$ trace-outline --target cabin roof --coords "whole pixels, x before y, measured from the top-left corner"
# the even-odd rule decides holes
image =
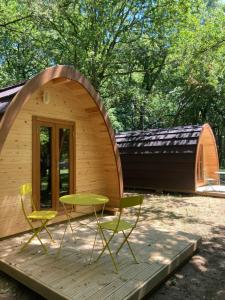
[[[134,131],[122,132],[116,135],[116,140],[121,154],[135,154],[140,153],[144,154],[171,153],[195,153],[198,142],[203,126],[195,125],[189,125],[187,126],[182,126],[170,128],[151,129],[143,131],[142,130]]]
[[[0,89],[0,114],[3,114],[11,101],[15,95],[16,95],[19,90],[21,90],[25,83],[26,82],[20,82],[22,83],[18,83],[14,85],[13,85],[3,88]]]

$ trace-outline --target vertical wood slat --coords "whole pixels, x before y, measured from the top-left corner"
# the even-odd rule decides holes
[[[52,127],[51,146],[51,150],[52,164],[51,175],[52,187],[51,185],[52,191],[52,208],[55,210],[57,210],[58,202],[59,194],[58,196],[59,186],[59,178],[58,171],[59,165],[58,167],[59,160],[58,162],[59,156],[58,152],[59,138],[59,134],[57,129],[57,125],[52,122]]]
[[[39,143],[40,129],[38,125],[37,127],[37,119],[34,115],[32,118],[32,195],[35,205],[38,210],[40,210],[40,200],[39,202],[40,196],[40,187],[39,189],[40,183],[40,164],[36,162],[40,161],[40,141]]]
[[[48,69],[29,81],[25,85],[13,98],[1,122],[0,131],[0,187],[1,191],[0,204],[2,208],[0,212],[0,237],[14,234],[27,230],[18,202],[18,187],[25,182],[37,182],[32,176],[32,170],[37,173],[40,173],[40,166],[38,166],[39,170],[32,164],[32,148],[38,148],[31,136],[36,136],[37,132],[32,127],[32,117],[37,114],[49,120],[49,118],[67,120],[72,122],[76,122],[76,133],[74,143],[76,143],[76,162],[74,158],[74,170],[76,179],[71,180],[70,186],[76,184],[72,192],[91,192],[103,194],[110,198],[109,206],[116,207],[122,193],[122,180],[119,161],[116,144],[112,139],[113,135],[107,116],[101,103],[99,96],[85,78],[79,73],[66,66],[58,66]],[[43,104],[43,91],[47,90],[50,98],[49,104]],[[6,222],[10,206],[14,211],[14,216],[7,224]],[[69,80],[59,79],[60,84],[52,84],[52,79],[70,76]],[[62,221],[66,217],[59,215],[53,222]],[[37,192],[34,187],[34,199],[38,197]],[[40,157],[40,153],[35,156]],[[96,116],[92,119],[93,114]]]

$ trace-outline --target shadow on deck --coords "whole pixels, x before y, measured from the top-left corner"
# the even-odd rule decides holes
[[[35,291],[47,299],[96,299],[141,299],[164,280],[179,266],[186,260],[191,257],[198,247],[200,242],[200,237],[183,232],[173,232],[163,231],[156,227],[152,227],[149,221],[142,221],[134,232],[130,240],[139,260],[139,264],[135,264],[129,251],[124,247],[118,256],[118,261],[120,270],[118,275],[114,271],[113,266],[109,255],[104,255],[98,263],[87,264],[94,238],[94,231],[87,229],[87,227],[82,227],[77,231],[78,237],[75,243],[69,229],[60,255],[57,256],[59,244],[66,224],[55,225],[51,227],[56,243],[51,245],[44,232],[42,233],[43,239],[48,246],[49,251],[48,255],[44,254],[39,242],[35,240],[24,252],[19,252],[22,243],[29,238],[29,234],[25,234],[14,238],[7,239],[1,242],[0,259],[0,270],[1,270]],[[97,248],[94,254],[95,258],[102,247],[100,238],[97,243]],[[116,249],[117,243],[113,242],[112,247]],[[77,221],[72,222],[76,225]]]

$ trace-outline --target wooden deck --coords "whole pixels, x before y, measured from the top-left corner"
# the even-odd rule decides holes
[[[50,244],[44,233],[42,234],[45,241],[49,248],[49,252],[47,255],[43,253],[42,249],[36,239],[25,251],[19,252],[22,243],[29,237],[28,233],[20,236],[1,241],[0,258],[0,270],[1,270],[35,291],[47,299],[117,299],[140,299],[148,293],[161,282],[180,265],[192,255],[198,247],[200,242],[200,237],[183,232],[171,232],[163,231],[159,228],[151,227],[151,221],[142,220],[130,240],[139,260],[139,264],[134,263],[130,254],[125,246],[118,256],[118,261],[120,270],[118,275],[115,273],[111,261],[110,256],[105,254],[97,263],[87,264],[95,232],[83,226],[77,231],[78,237],[74,243],[71,232],[68,228],[65,242],[60,256],[57,256],[59,244],[66,224],[55,225],[50,228],[56,241],[56,244]],[[101,247],[101,242],[98,240],[95,258]],[[74,220],[73,224],[78,224]],[[117,246],[114,242],[113,247]]]
[[[225,197],[225,185],[208,185],[204,186],[198,187],[196,193],[202,196],[207,196],[223,198]]]

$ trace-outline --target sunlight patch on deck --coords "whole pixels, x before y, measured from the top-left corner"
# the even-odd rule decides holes
[[[118,255],[119,274],[115,273],[109,254],[104,254],[98,263],[93,263],[88,266],[88,262],[95,232],[84,227],[77,231],[78,235],[75,243],[70,230],[67,231],[65,242],[62,249],[61,254],[57,256],[59,244],[66,224],[61,224],[51,227],[56,243],[50,243],[45,234],[42,234],[43,240],[48,247],[49,251],[47,255],[43,253],[42,249],[38,241],[34,241],[25,251],[19,252],[22,243],[27,240],[30,234],[25,234],[19,237],[11,238],[1,242],[0,259],[0,269],[48,299],[140,299],[160,283],[181,264],[193,254],[199,245],[200,241],[200,237],[184,232],[170,232],[157,227],[152,227],[150,221],[142,221],[134,232],[130,239],[131,243],[139,261],[139,264],[135,264],[130,253],[125,246]],[[116,250],[118,243],[123,237],[119,235],[112,244],[112,248]],[[97,248],[94,254],[95,258],[102,247],[101,240],[97,240]]]

